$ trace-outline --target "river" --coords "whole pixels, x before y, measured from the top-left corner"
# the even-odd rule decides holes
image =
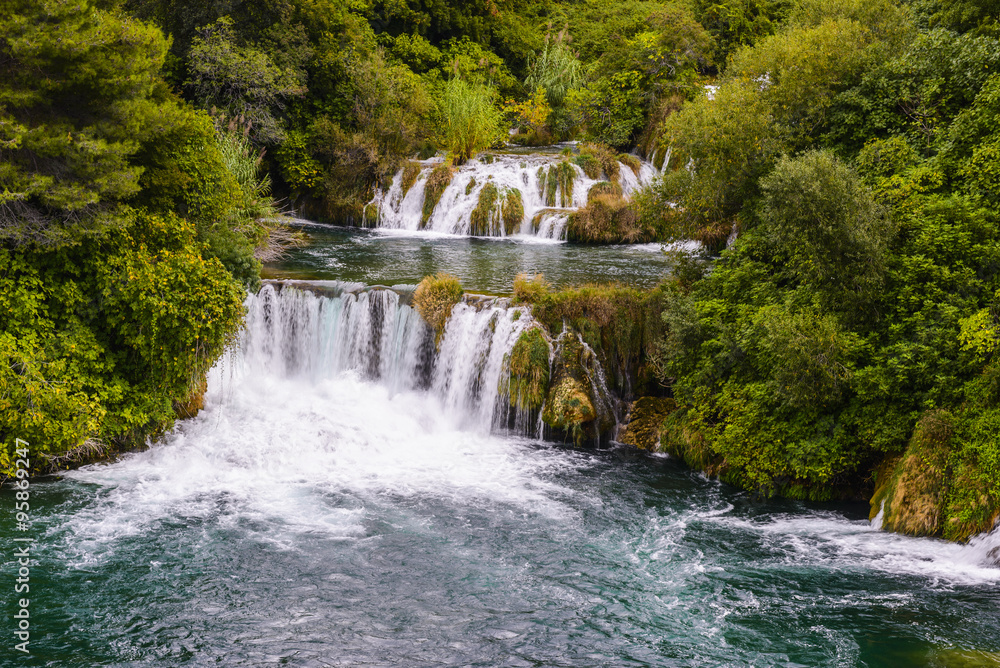
[[[313,229],[314,244],[269,270],[270,275],[329,280],[319,296],[274,282],[249,299],[244,341],[212,370],[205,410],[144,451],[33,483],[32,656],[2,665],[101,666],[850,666],[997,665],[1000,572],[989,555],[1000,542],[994,535],[961,545],[884,533],[868,523],[866,506],[760,500],[662,458],[619,447],[591,451],[536,438],[532,430],[510,431],[496,387],[505,354],[528,318],[502,300],[475,309],[460,303],[436,354],[425,326],[406,303],[407,290],[422,275],[443,269],[461,276],[468,290],[505,295],[515,273],[544,270],[556,285],[612,278],[652,286],[670,266],[656,248],[586,248],[560,244]],[[369,291],[358,283],[403,286]],[[14,533],[5,513],[0,533]]]

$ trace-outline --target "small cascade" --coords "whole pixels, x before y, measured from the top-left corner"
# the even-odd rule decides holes
[[[449,410],[469,416],[478,424],[498,429],[506,413],[507,398],[500,393],[502,374],[509,374],[508,361],[510,353],[520,335],[532,321],[527,309],[510,307],[507,299],[498,299],[487,305],[460,303],[455,306],[447,324],[434,370],[433,391],[442,398]]]
[[[612,393],[609,388],[605,372],[594,350],[577,334],[584,351],[584,355],[582,360],[585,371],[593,389],[592,394],[598,416],[597,425],[603,424],[614,425],[610,433],[610,438],[616,438],[621,425],[623,412],[621,403]]]
[[[885,503],[885,499],[883,499],[880,506],[879,510],[875,516],[875,517],[871,519],[871,527],[876,530],[881,530],[883,526],[884,519]]]
[[[669,146],[661,153],[658,145],[654,144],[653,148],[643,164],[643,168],[647,165],[653,169],[655,175],[659,175],[665,172],[669,166],[671,155],[671,147]]]
[[[414,232],[422,231],[453,235],[487,237],[526,237],[558,241],[565,238],[566,223],[570,214],[586,205],[590,188],[600,181],[591,178],[569,158],[556,153],[498,154],[470,161],[448,172],[440,158],[411,163],[397,173],[388,189],[377,193],[365,210],[365,226]],[[619,163],[619,177],[623,196],[627,197],[652,181],[660,173],[652,164],[643,162],[637,173],[623,163]],[[428,186],[429,181],[439,179],[443,173],[447,182],[443,189]],[[426,201],[440,193],[436,203]]]
[[[429,376],[433,339],[432,331],[412,308],[402,303],[399,292],[389,289],[358,290],[348,284],[340,295],[322,296],[278,283],[267,283],[258,294],[247,297],[247,313],[241,349],[243,359],[251,373],[265,373],[277,376],[307,376],[315,379],[332,377],[345,372],[354,372],[369,380],[378,381],[395,390],[414,389],[425,385]]]

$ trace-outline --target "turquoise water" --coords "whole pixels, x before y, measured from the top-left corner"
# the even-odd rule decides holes
[[[491,294],[510,294],[515,277],[520,273],[544,273],[546,279],[558,288],[596,282],[615,282],[642,287],[653,287],[669,272],[671,263],[658,244],[595,247],[542,241],[526,238],[515,241],[387,231],[372,231],[314,225],[302,226],[310,238],[310,246],[292,251],[283,261],[267,265],[264,275],[306,279],[338,280],[383,285],[416,284],[425,276],[441,271],[459,276],[466,290]]]
[[[260,306],[245,336],[244,352],[227,357],[212,373],[205,410],[145,451],[32,484],[30,535],[36,539],[31,577],[31,657],[12,652],[14,596],[5,595],[3,666],[853,666],[997,665],[1000,658],[1000,573],[991,555],[1000,542],[990,535],[965,546],[882,533],[868,523],[866,506],[762,501],[663,459],[620,448],[592,452],[491,430],[455,406],[447,377],[419,383],[423,361],[411,359],[412,382],[394,385],[360,371],[364,361],[341,355],[341,367],[320,368],[334,345],[365,352],[392,320],[415,326],[407,306],[376,306],[373,295],[345,296],[338,305],[288,292],[281,330],[276,306]],[[331,233],[330,248],[359,247],[358,256],[328,278],[386,283],[414,282],[420,265],[383,245],[399,242],[365,233]],[[456,272],[480,290],[503,292],[503,279],[478,274],[475,242],[410,238],[388,247],[430,254],[429,268]],[[13,490],[3,488],[0,532],[5,538],[2,588],[12,593],[14,581],[12,506]],[[655,258],[635,272],[652,280],[662,268],[658,254],[622,248],[604,257]],[[512,263],[527,244],[489,242],[490,262]],[[485,344],[477,338],[467,350],[455,345],[450,369],[474,363]],[[553,245],[544,252],[565,253],[559,281],[581,270],[570,246]],[[320,245],[293,262],[320,265],[325,252]],[[368,252],[386,254],[383,264],[364,265]],[[465,310],[470,323],[483,314]]]
[[[340,446],[318,434],[305,447],[297,432],[286,437],[287,451],[239,453],[257,427],[277,436],[267,421],[250,419],[236,427],[215,408],[162,445],[114,465],[97,467],[35,486],[39,563],[33,583],[34,660],[16,665],[206,665],[747,666],[927,666],[945,648],[997,652],[997,572],[979,566],[974,549],[879,534],[869,527],[860,508],[761,502],[665,461],[619,452],[586,453],[529,441],[434,432],[440,443],[426,461],[381,442],[367,462],[364,453],[337,453]],[[326,399],[360,388],[320,389]],[[323,425],[353,424],[351,417],[334,416]],[[234,440],[219,448],[220,432]]]

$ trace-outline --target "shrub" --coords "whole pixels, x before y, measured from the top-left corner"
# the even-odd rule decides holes
[[[193,225],[175,216],[133,211],[119,220],[120,228],[61,251],[0,250],[0,372],[0,476],[9,473],[14,436],[30,441],[34,466],[77,461],[69,454],[135,447],[173,424],[173,402],[183,402],[203,381],[204,375],[238,331],[245,293],[216,258],[204,256]]]
[[[632,243],[653,241],[655,237],[655,230],[641,225],[636,209],[619,195],[613,194],[599,194],[588,198],[588,204],[570,215],[567,230],[567,240],[580,243]]]
[[[414,304],[417,311],[435,332],[435,343],[439,344],[453,307],[460,301],[463,295],[463,290],[459,279],[451,274],[439,273],[432,276],[425,277],[418,286],[414,294]]]
[[[513,283],[514,298],[517,303],[525,303],[532,304],[536,303],[549,292],[550,286],[545,280],[543,274],[537,274],[529,278],[527,274],[522,273],[517,275]]]
[[[454,170],[449,160],[446,161],[436,166],[428,176],[425,186],[421,223],[420,228],[425,227],[441,197],[453,178],[454,174]]]

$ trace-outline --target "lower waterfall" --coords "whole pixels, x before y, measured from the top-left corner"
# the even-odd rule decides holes
[[[507,372],[507,359],[520,334],[532,323],[529,309],[511,306],[508,299],[496,298],[472,300],[455,305],[437,350],[432,330],[408,303],[411,287],[360,289],[355,285],[333,285],[323,295],[278,283],[266,283],[257,294],[248,295],[246,324],[239,350],[231,354],[233,362],[247,373],[324,379],[348,372],[384,386],[391,392],[426,390],[436,397],[463,427],[487,430],[504,428],[508,422],[509,404],[500,378]]]

